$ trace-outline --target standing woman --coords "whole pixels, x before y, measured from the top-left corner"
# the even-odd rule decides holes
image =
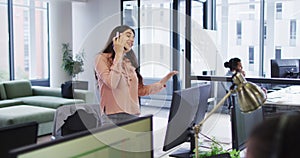
[[[138,70],[138,66],[137,59],[132,49],[135,33],[133,29],[126,25],[122,25],[113,29],[105,47],[97,56],[95,62],[95,71],[100,93],[100,105],[103,116],[103,123],[110,123],[110,121],[117,123],[136,117],[140,114],[139,98],[137,97],[157,93],[166,87],[166,82],[174,75],[178,73],[177,71],[171,71],[163,78],[158,82],[148,85],[143,85],[143,79]]]

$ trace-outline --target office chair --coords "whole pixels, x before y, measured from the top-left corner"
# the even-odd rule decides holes
[[[62,137],[62,127],[66,122],[66,121],[70,115],[71,116],[77,112],[82,110],[89,114],[93,115],[96,118],[97,122],[96,127],[100,127],[101,125],[101,118],[100,105],[98,104],[76,104],[72,105],[65,105],[58,108],[57,109],[54,118],[53,130],[52,135],[52,139],[56,139]],[[82,114],[82,118],[85,119],[93,119],[88,116],[86,117],[85,118],[86,114]],[[81,117],[81,115],[80,114],[84,112],[79,112],[79,117]],[[82,123],[86,123],[84,119]],[[89,124],[87,124],[89,128],[91,128]]]
[[[91,113],[89,113],[82,109],[78,109],[75,113],[71,115],[64,121],[65,123],[63,124],[61,132],[62,136],[63,136],[75,133],[86,130],[92,129],[97,127],[97,118]]]

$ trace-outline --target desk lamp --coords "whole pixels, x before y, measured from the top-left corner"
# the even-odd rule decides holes
[[[242,74],[238,72],[232,76],[232,78],[233,84],[230,89],[230,90],[220,101],[207,115],[201,122],[193,127],[195,140],[195,149],[196,147],[195,153],[195,157],[198,158],[198,140],[200,131],[202,126],[207,119],[223,104],[230,95],[236,93],[238,98],[238,103],[239,101],[241,111],[244,113],[249,113],[261,107],[266,100],[266,95],[261,88],[254,84],[255,83],[247,82],[246,80]]]

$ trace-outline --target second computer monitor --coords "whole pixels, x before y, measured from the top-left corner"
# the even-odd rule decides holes
[[[272,59],[271,62],[271,77],[274,78],[299,78],[299,59]]]
[[[184,151],[183,152],[179,151],[178,156],[191,157],[193,153],[194,143],[194,137],[192,129],[194,125],[199,123],[204,117],[208,106],[208,99],[210,95],[211,91],[211,84],[204,84],[196,87],[189,88],[181,90],[175,91],[173,93],[168,122],[166,134],[164,144],[163,150],[166,151],[171,149],[185,142],[191,142],[191,148]]]

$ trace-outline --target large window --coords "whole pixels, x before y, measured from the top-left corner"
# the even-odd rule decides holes
[[[171,56],[172,58],[171,51],[172,51],[171,46],[171,36],[170,32],[171,26],[171,9],[171,3],[168,1],[163,2],[155,1],[156,2],[145,1],[141,0],[141,11],[140,30],[141,28],[140,34],[141,34],[140,38],[141,42],[140,47],[141,53],[140,51],[141,72],[144,77],[149,78],[160,78],[170,71],[171,67]]]
[[[290,46],[296,46],[296,21],[297,20],[294,19],[290,20]]]
[[[281,59],[281,47],[280,46],[276,46],[275,49],[275,59]]]
[[[275,59],[300,58],[299,52],[298,24],[299,18],[298,13],[300,1],[294,0],[285,1],[273,0],[234,0],[196,1],[192,0],[186,1],[147,1],[149,0],[127,1],[124,0],[125,16],[124,22],[140,29],[139,35],[140,41],[139,45],[140,51],[139,57],[141,65],[141,72],[145,77],[156,78],[160,77],[172,68],[172,63],[178,62],[180,74],[180,80],[183,82],[190,80],[189,76],[182,77],[190,71],[192,76],[196,75],[209,74],[224,75],[227,69],[223,67],[223,63],[231,58],[236,57],[241,58],[247,77],[270,77],[270,63],[271,59]],[[207,21],[213,21],[216,32],[212,31],[216,37],[215,44],[217,51],[207,49],[209,47],[202,47],[211,38],[207,38],[200,32],[204,30],[203,23],[207,23]],[[205,61],[208,59],[203,52],[210,54],[217,52],[216,57],[221,57],[222,59],[214,61],[213,58],[208,65]],[[178,25],[174,23],[172,8],[174,8],[173,4],[178,5]],[[129,4],[133,2],[135,3],[140,2],[140,16],[137,13],[139,7]],[[180,55],[180,59],[171,58],[178,52]],[[214,69],[208,66],[214,62],[216,63]],[[206,17],[209,12],[214,12],[212,17]],[[191,57],[190,62],[185,59],[186,55]],[[190,69],[185,67],[187,62],[191,66]],[[178,40],[178,46],[171,45]],[[175,33],[171,31],[176,25]],[[177,51],[173,52],[174,47]],[[190,18],[188,12],[190,12]],[[205,40],[201,39],[205,37]]]
[[[267,31],[267,40],[263,41],[265,42],[264,54],[265,58],[263,68],[264,66],[264,70],[266,77],[270,77],[270,59],[280,59],[300,58],[299,50],[300,48],[300,44],[297,40],[298,33],[297,32],[297,21],[299,21],[299,9],[300,1],[296,0],[285,1],[281,1],[265,0],[265,7],[264,9],[265,15],[264,19],[268,28]]]
[[[241,59],[245,70],[248,77],[252,75],[256,76],[259,75],[259,56],[260,16],[260,1],[255,0],[225,0],[227,1],[220,0],[216,0],[216,20],[217,25],[218,39],[223,39],[218,41],[219,49],[219,54],[223,57],[222,61],[223,61],[222,65],[225,61],[229,61],[230,58],[237,57]],[[223,67],[224,71],[218,71],[221,72],[217,75],[224,75],[227,70]],[[254,64],[251,62],[258,62]]]
[[[143,77],[148,78],[159,78],[169,72],[171,68],[171,50],[170,41],[171,37],[170,30],[171,26],[170,13],[171,1],[159,2],[145,1],[141,0],[140,2],[136,1],[123,1],[123,19],[122,23],[130,26],[135,29],[136,35],[135,41],[134,50],[139,58],[140,64],[140,70]],[[140,3],[140,13],[138,13],[138,3]],[[138,17],[140,14],[140,20]]]
[[[299,48],[299,44],[297,36],[297,21],[299,21],[298,11],[299,9],[300,1],[294,0],[287,1],[267,0],[230,0],[224,1],[220,0],[216,0],[216,14],[218,39],[223,39],[219,43],[220,48],[219,51],[224,58],[224,62],[233,57],[237,57],[241,58],[245,70],[248,76],[261,76],[270,77],[270,60],[277,58],[299,58],[300,56],[298,52]],[[260,6],[264,3],[264,9]],[[255,61],[255,65],[251,63]]]
[[[1,35],[1,40],[5,40],[1,45],[0,49],[2,50],[4,57],[0,59],[4,61],[0,63],[5,65],[1,67],[0,74],[0,80],[19,79],[24,79],[44,81],[49,82],[49,69],[48,40],[48,3],[44,1],[40,0],[10,0],[6,1],[2,0],[2,3],[0,0],[0,13],[2,17],[5,17],[2,22],[2,18],[1,19],[1,27],[3,27],[0,32],[2,36]],[[12,11],[8,13],[8,9]],[[8,49],[8,45],[10,45],[10,49]],[[8,31],[9,37],[7,34]]]
[[[137,58],[139,58],[139,37],[138,14],[138,2],[136,1],[125,1],[122,3],[123,7],[123,12],[122,23],[127,25],[131,27],[135,30],[135,40],[133,49],[136,54]]]
[[[7,1],[5,0],[0,0],[0,17],[1,15],[0,22],[0,49],[1,53],[0,64],[0,81],[9,80],[9,52],[8,41],[9,37],[8,30],[8,24],[7,5]]]
[[[282,19],[282,3],[280,2],[278,3],[276,3],[276,19]]]
[[[242,37],[242,23],[239,19],[236,23],[236,43],[237,45],[241,45]]]
[[[209,61],[208,59],[210,54],[206,52],[212,49],[209,49],[214,47],[211,45],[205,48],[205,45],[209,45],[210,41],[204,44],[205,41],[209,41],[209,36],[202,30],[206,27],[203,26],[204,17],[203,13],[204,7],[204,3],[200,1],[191,1],[191,41],[190,39],[191,45],[191,75],[202,75],[204,71],[205,72],[209,72],[212,70],[210,66],[209,62],[213,63],[216,61]],[[201,67],[201,69],[198,68]]]

